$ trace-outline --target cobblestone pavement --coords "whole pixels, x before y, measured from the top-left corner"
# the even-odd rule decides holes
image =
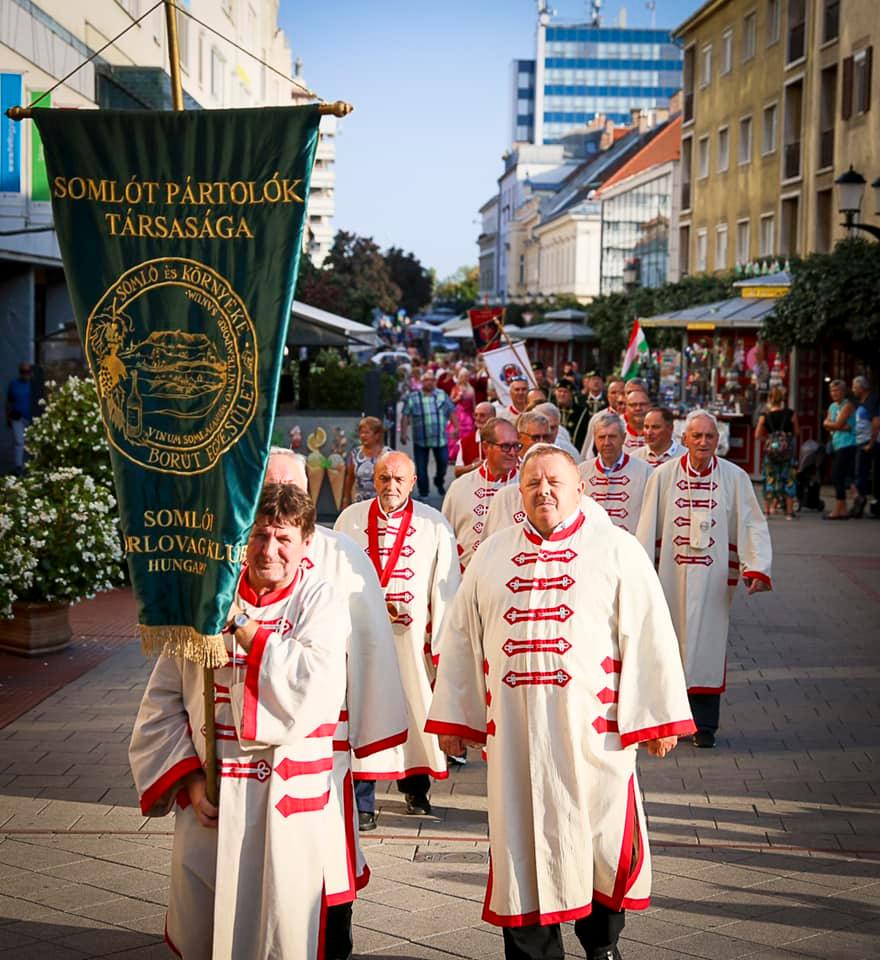
[[[736,600],[719,749],[703,752],[683,743],[663,762],[643,756],[640,764],[654,855],[654,894],[649,911],[629,914],[621,946],[625,960],[833,958],[859,960],[880,956],[880,837],[878,757],[880,750],[879,522],[867,520],[829,526],[813,514],[795,523],[771,522],[776,553],[774,594]],[[24,960],[117,956],[140,960],[169,956],[161,940],[170,860],[171,820],[146,821],[138,810],[125,754],[130,728],[149,667],[130,642],[92,670],[67,684],[0,731],[0,956]],[[479,920],[487,860],[484,766],[476,758],[434,788],[435,818],[408,818],[393,787],[380,798],[380,829],[365,841],[374,877],[355,906],[357,954],[395,958],[501,957],[500,933]],[[580,955],[569,928],[565,933],[572,956]]]

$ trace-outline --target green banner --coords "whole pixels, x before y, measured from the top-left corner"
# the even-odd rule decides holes
[[[31,131],[31,197],[32,201],[48,202],[50,198],[49,184],[43,142],[37,126],[32,126]],[[41,107],[51,107],[51,95],[44,95],[43,91],[36,90],[29,93],[31,102],[40,98]]]
[[[34,110],[34,119],[44,142],[55,221],[71,298],[89,366],[96,381],[111,452],[127,558],[138,602],[142,640],[148,653],[162,649],[214,667],[226,661],[221,632],[234,592],[265,471],[320,116],[316,106],[306,107],[179,112]]]

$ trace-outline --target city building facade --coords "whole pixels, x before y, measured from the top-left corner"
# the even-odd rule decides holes
[[[537,25],[535,59],[513,61],[511,142],[556,143],[567,133],[583,126],[599,115],[619,123],[627,123],[633,110],[645,111],[662,107],[681,87],[682,53],[667,29],[634,29],[553,22],[548,10],[542,8]]]
[[[880,174],[880,139],[877,112],[880,95],[880,72],[872,65],[874,41],[880,29],[876,4],[870,0],[709,0],[674,32],[684,47],[684,69],[679,232],[679,266],[681,274],[728,270],[761,257],[786,258],[830,249],[845,232],[837,216],[833,181],[852,165],[870,181]]]

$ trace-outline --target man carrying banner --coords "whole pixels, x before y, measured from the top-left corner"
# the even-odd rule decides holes
[[[719,437],[716,419],[706,411],[696,410],[688,415],[683,441],[688,453],[655,469],[646,486],[637,537],[656,565],[672,615],[686,676],[691,707],[698,730],[693,740],[697,747],[713,748],[719,723],[720,697],[726,686],[726,654],[730,608],[740,574],[748,583],[748,594],[771,590],[772,549],[767,524],[748,475],[741,468],[715,455]]]
[[[427,497],[430,491],[428,467],[429,454],[433,451],[436,470],[434,480],[435,486],[440,496],[445,493],[445,481],[448,459],[446,424],[451,423],[453,428],[452,439],[457,438],[459,430],[457,412],[448,394],[437,388],[434,373],[426,369],[421,378],[421,389],[412,391],[404,401],[402,408],[400,439],[403,444],[407,443],[410,424],[412,424],[414,457],[418,478],[419,495],[423,498]]]
[[[495,416],[495,406],[486,400],[477,404],[474,409],[475,432],[461,437],[454,467],[454,472],[456,478],[477,468],[484,458],[480,436],[480,432],[487,422]]]
[[[455,540],[452,528],[439,511],[410,498],[416,479],[412,461],[404,453],[388,452],[378,459],[374,474],[377,497],[348,507],[337,519],[334,529],[350,537],[368,555],[378,575],[395,641],[408,709],[409,733],[402,750],[389,757],[379,753],[358,769],[356,790],[359,810],[363,813],[375,811],[375,780],[396,779],[409,814],[428,815],[432,812],[429,797],[430,780],[447,778],[446,760],[435,736],[423,732],[435,676],[436,650],[431,651],[448,607],[460,583]]]
[[[659,583],[635,539],[609,525],[593,525],[578,508],[583,488],[573,459],[554,447],[538,443],[526,456],[519,482],[528,521],[494,535],[481,547],[479,561],[470,565],[440,635],[441,659],[427,729],[440,735],[444,750],[457,751],[470,741],[487,745],[490,870],[482,918],[503,929],[505,956],[511,960],[562,960],[564,953],[559,923],[570,920],[590,960],[615,960],[627,909],[647,907],[651,881],[646,826],[636,774],[636,745],[644,742],[649,753],[663,758],[692,729],[674,632]]]
[[[649,410],[644,419],[644,433],[645,444],[631,453],[634,458],[643,459],[650,466],[655,468],[670,460],[680,456],[684,453],[684,448],[673,438],[674,422],[674,416],[671,410],[665,407],[656,407]]]
[[[302,565],[314,535],[315,509],[307,496],[291,484],[264,487],[226,635],[228,663],[214,672],[218,764],[222,783],[219,808],[207,802],[205,787],[203,669],[186,660],[161,655],[151,675],[136,719],[130,746],[130,759],[143,814],[162,817],[177,805],[166,937],[179,956],[270,960],[275,957],[312,960],[318,951],[325,900],[326,845],[346,831],[338,810],[330,804],[334,737],[346,690],[345,639],[351,629],[347,604],[336,602],[329,582],[303,576]]]
[[[595,445],[599,452],[597,457],[580,465],[579,474],[585,485],[585,493],[602,507],[614,524],[630,533],[634,533],[639,519],[645,486],[652,471],[643,460],[635,459],[624,450],[624,423],[616,413],[604,410],[594,416],[595,424]]]
[[[530,384],[527,378],[523,376],[516,376],[508,382],[510,401],[507,405],[499,401],[495,403],[495,415],[514,424],[517,419],[526,408]]]
[[[482,428],[481,435],[486,457],[478,469],[455,480],[449,489],[443,502],[442,511],[454,530],[461,569],[465,569],[479,546],[492,499],[497,492],[515,479],[521,445],[514,425],[505,419],[493,418]]]

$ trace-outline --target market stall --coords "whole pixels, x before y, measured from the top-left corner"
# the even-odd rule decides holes
[[[761,464],[760,444],[755,437],[755,425],[772,386],[783,385],[794,396],[791,356],[762,341],[759,335],[764,321],[772,312],[777,299],[787,293],[792,279],[786,271],[770,275],[745,279],[734,284],[740,295],[726,300],[640,319],[641,326],[647,330],[659,328],[681,330],[681,346],[654,351],[656,381],[655,386],[660,402],[683,413],[699,407],[711,411],[729,431],[728,457],[755,478],[760,474]]]

